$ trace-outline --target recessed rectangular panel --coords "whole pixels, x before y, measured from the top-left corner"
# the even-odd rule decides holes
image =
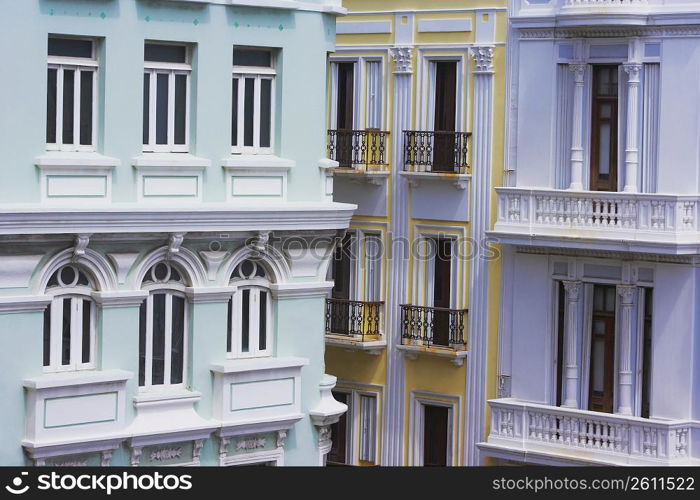
[[[471,19],[430,19],[418,20],[418,32],[467,32],[472,30]]]
[[[46,177],[47,187],[47,197],[51,198],[56,197],[105,197],[107,194],[107,176],[82,176],[60,175],[50,175]]]
[[[231,384],[231,395],[230,411],[237,411],[249,409],[263,408],[290,405],[294,404],[295,383],[294,378],[279,379]]]
[[[163,196],[182,197],[198,197],[198,176],[144,176],[143,181],[143,197],[159,197]]]
[[[235,197],[244,196],[268,196],[281,197],[283,194],[283,177],[279,176],[253,177],[238,177],[234,176],[232,179],[232,195]]]
[[[391,33],[391,21],[362,21],[360,22],[336,22],[336,34],[374,34]]]
[[[44,406],[44,428],[51,428],[99,423],[115,421],[117,417],[118,392],[113,392],[46,399]]]

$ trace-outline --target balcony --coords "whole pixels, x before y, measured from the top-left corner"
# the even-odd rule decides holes
[[[386,341],[382,337],[382,314],[383,302],[373,302],[338,299],[326,299],[326,321],[325,325],[326,335],[326,345],[338,347],[353,351],[364,351],[370,354],[379,354],[386,345]]]
[[[369,129],[365,130],[328,130],[328,158],[339,163],[333,174],[345,176],[357,181],[367,181],[377,185],[389,175],[389,165],[387,143],[389,132],[376,129]]]
[[[409,305],[401,305],[401,337],[402,343],[398,348],[404,352],[407,357],[414,358],[420,354],[424,354],[450,358],[455,365],[461,366],[467,354],[466,331],[467,309],[454,309]]]
[[[700,246],[700,233],[698,229],[698,212],[699,196],[686,196],[638,193],[574,191],[546,189],[496,188],[498,199],[498,217],[492,235],[504,243],[625,251],[682,255],[697,253]]]
[[[552,465],[698,465],[700,460],[692,455],[693,433],[700,432],[697,421],[664,421],[535,404],[508,398],[489,401],[491,412],[490,433],[485,443],[477,444],[484,454],[496,457]]]
[[[469,180],[468,147],[471,133],[465,132],[437,131],[404,131],[404,144],[403,171],[401,175],[407,178],[408,182],[416,188],[422,181],[445,181],[452,182],[458,189],[466,189]]]

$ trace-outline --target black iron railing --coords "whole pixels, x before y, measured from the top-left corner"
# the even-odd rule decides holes
[[[465,132],[437,131],[404,131],[404,171],[454,173],[463,174],[468,172],[468,144],[471,133]]]
[[[400,305],[401,311],[402,344],[408,344],[413,343],[428,346],[435,345],[439,346],[464,348],[466,344],[466,323],[467,309],[451,309],[409,305]]]
[[[375,129],[365,130],[328,130],[328,148],[329,158],[339,162],[339,167],[369,170],[379,170],[388,163],[386,144],[389,132]]]
[[[380,325],[381,317],[381,307],[384,302],[369,302],[340,299],[326,299],[326,334],[341,335],[364,338],[368,336],[377,336],[381,335]]]

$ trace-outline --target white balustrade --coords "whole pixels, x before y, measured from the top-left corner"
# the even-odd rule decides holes
[[[561,453],[563,457],[578,458],[585,457],[588,461],[613,462],[633,464],[687,462],[692,456],[690,446],[690,433],[695,423],[687,421],[661,421],[623,415],[602,413],[528,403],[507,398],[489,401],[491,412],[491,423],[488,444],[511,447],[515,450],[538,450],[553,453]]]
[[[566,5],[569,6],[611,6],[628,6],[643,5],[647,4],[647,0],[566,0]]]

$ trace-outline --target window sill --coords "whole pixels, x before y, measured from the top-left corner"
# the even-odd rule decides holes
[[[178,389],[165,389],[153,390],[139,393],[133,397],[134,404],[137,406],[146,405],[153,406],[164,405],[168,405],[174,402],[182,402],[190,399],[198,401],[201,397],[201,392],[180,388]]]
[[[413,187],[419,187],[422,182],[425,181],[451,182],[456,189],[464,190],[467,188],[471,179],[471,174],[461,174],[445,172],[412,172],[404,171],[399,174],[407,179],[408,183]]]
[[[325,345],[343,349],[350,352],[358,351],[373,355],[379,355],[385,349],[387,344],[386,340],[382,340],[382,336],[374,336],[371,340],[359,338],[355,338],[351,336],[343,335],[336,335],[327,333],[325,337]]]
[[[417,345],[410,345],[402,344],[396,346],[398,350],[402,351],[408,359],[416,359],[418,355],[427,355],[448,358],[457,366],[462,366],[468,354],[468,350],[459,350],[448,347],[425,346]]]
[[[148,169],[156,169],[195,170],[203,170],[211,165],[210,160],[192,155],[188,153],[144,153],[132,159],[132,164],[137,170]]]
[[[309,360],[305,358],[289,357],[274,358],[273,356],[266,358],[249,358],[231,359],[221,363],[212,364],[210,368],[212,372],[222,374],[236,373],[265,370],[292,368],[299,368],[309,364]]]
[[[125,382],[133,377],[133,373],[123,370],[116,369],[112,370],[89,370],[70,372],[62,372],[50,373],[24,380],[23,384],[25,388],[38,390],[62,387],[76,386],[106,383]]]
[[[48,169],[64,169],[68,168],[75,169],[81,168],[104,169],[111,169],[120,165],[121,163],[119,159],[103,155],[93,152],[60,152],[48,152],[36,157],[34,160],[35,165],[43,170]]]
[[[283,158],[273,155],[260,155],[238,154],[234,154],[222,160],[222,166],[226,169],[254,169],[277,170],[287,170],[296,166],[296,161]]]

